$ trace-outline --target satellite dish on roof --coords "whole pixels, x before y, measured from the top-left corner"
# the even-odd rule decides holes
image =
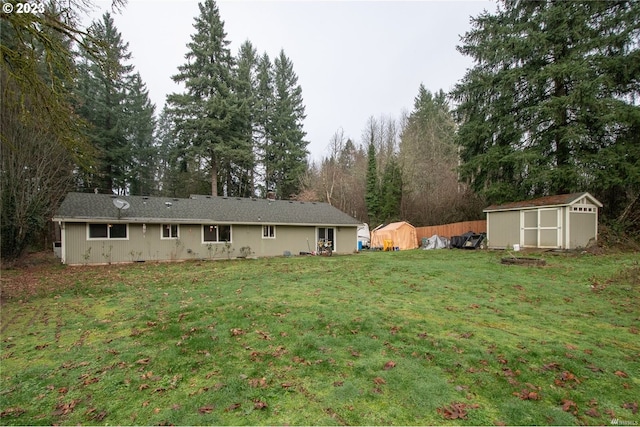
[[[126,201],[121,199],[116,198],[113,201],[114,206],[120,210],[124,209],[125,210],[129,208],[130,206],[129,202]]]
[[[127,210],[130,206],[129,202],[126,201],[121,199],[116,198],[113,201],[114,206],[118,209],[118,219],[120,219],[122,210]]]

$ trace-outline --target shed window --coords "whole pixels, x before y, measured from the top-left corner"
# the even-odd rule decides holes
[[[595,213],[596,211],[594,207],[575,206],[573,207],[572,208],[572,212],[589,213]]]
[[[266,239],[267,238],[275,238],[275,225],[263,225],[262,230],[262,237]]]
[[[179,226],[176,224],[162,224],[161,228],[162,232],[162,239],[175,239],[179,238]]]
[[[210,225],[203,225],[203,243],[227,242],[231,242],[231,225],[218,225],[212,224]]]
[[[114,224],[96,223],[88,224],[88,239],[128,239],[128,228],[127,224]]]

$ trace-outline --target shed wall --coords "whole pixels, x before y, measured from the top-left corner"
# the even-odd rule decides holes
[[[507,211],[505,212],[487,212],[487,234],[488,246],[491,248],[506,248],[520,243],[520,211]]]
[[[586,247],[591,238],[596,238],[597,228],[596,222],[598,216],[594,213],[586,213],[570,212],[569,215],[570,222],[569,241],[569,248],[573,249],[581,247]]]

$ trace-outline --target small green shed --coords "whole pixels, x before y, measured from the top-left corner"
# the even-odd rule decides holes
[[[587,246],[591,239],[597,239],[598,231],[598,209],[603,206],[597,199],[587,192],[542,197],[531,200],[489,206],[484,211],[487,216],[487,239],[489,248],[506,248],[518,245],[522,248],[573,249]]]

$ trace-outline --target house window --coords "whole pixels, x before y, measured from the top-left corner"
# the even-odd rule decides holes
[[[179,238],[179,226],[176,224],[162,224],[161,227],[162,234],[161,238],[164,239],[175,239]]]
[[[128,224],[115,224],[93,223],[89,223],[88,226],[88,239],[128,239]]]
[[[227,242],[231,242],[231,225],[203,225],[203,243]]]
[[[263,225],[262,230],[262,237],[266,239],[269,238],[275,238],[275,226],[273,225]]]

